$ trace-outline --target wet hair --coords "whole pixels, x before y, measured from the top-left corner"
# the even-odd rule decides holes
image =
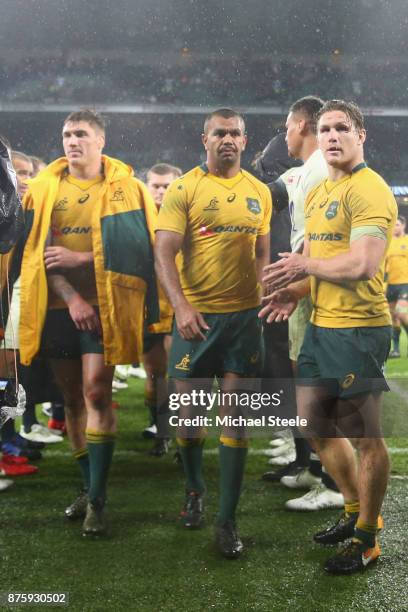
[[[241,114],[231,109],[227,108],[221,108],[214,111],[207,116],[205,120],[203,130],[204,134],[208,134],[208,126],[213,117],[221,117],[227,119],[233,118],[235,117],[239,119],[242,124],[244,134],[245,132],[245,123],[244,119]]]
[[[20,159],[28,163],[33,164],[31,157],[22,152],[13,150],[11,150],[10,156],[12,161],[16,158]]]
[[[147,170],[146,177],[148,178],[150,173],[154,173],[158,175],[163,176],[169,174],[173,174],[176,178],[182,176],[182,170],[178,167],[165,163],[157,163]]]
[[[92,126],[97,128],[105,134],[106,128],[106,122],[104,118],[101,114],[94,110],[88,108],[84,108],[77,111],[75,111],[69,114],[64,121],[64,125],[69,122],[77,123],[82,121],[86,122]]]
[[[322,115],[328,112],[335,111],[340,111],[344,113],[349,119],[354,126],[358,131],[364,130],[364,118],[362,113],[360,109],[357,104],[351,101],[347,101],[334,99],[326,102],[321,109],[318,114],[318,122]]]
[[[304,116],[307,120],[314,134],[317,130],[317,119],[319,112],[323,108],[324,102],[320,97],[309,95],[311,96],[306,96],[299,99],[290,106],[289,112],[296,114],[300,114]]]
[[[42,164],[47,165],[45,161],[41,158],[36,156],[31,155],[30,158],[32,162],[34,169],[35,174],[37,174],[39,170],[39,168]]]

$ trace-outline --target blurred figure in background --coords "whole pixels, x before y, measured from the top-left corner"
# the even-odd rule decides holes
[[[160,431],[160,419],[158,419],[158,379],[165,380],[167,373],[167,356],[170,348],[173,319],[173,310],[163,290],[159,284],[160,322],[145,328],[142,361],[147,375],[144,392],[145,406],[149,409],[150,423],[143,433],[144,437],[157,437],[150,454],[160,457],[168,452],[169,438],[165,435],[166,431]],[[146,177],[146,185],[155,203],[158,213],[162,204],[164,195],[171,182],[181,176],[182,172],[180,168],[164,163],[159,163],[148,169]]]
[[[389,358],[400,358],[400,343],[401,326],[403,327],[408,337],[408,236],[406,233],[406,219],[402,216],[398,216],[393,232],[393,236],[386,259],[386,268],[385,268],[387,287],[387,292],[386,294],[389,305],[392,318],[393,330],[392,341],[393,345]]]

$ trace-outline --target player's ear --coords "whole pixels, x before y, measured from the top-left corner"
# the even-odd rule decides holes
[[[366,139],[366,131],[365,129],[361,129],[359,133],[359,140],[361,145],[363,145]]]
[[[305,118],[301,117],[298,122],[298,130],[300,134],[304,134],[306,132],[307,128],[307,122]]]
[[[206,134],[204,133],[203,132],[201,136],[202,142],[203,144],[205,149],[207,150],[207,142],[208,138]]]
[[[248,140],[248,138],[246,134],[245,134],[243,138],[243,144],[242,151],[244,151],[246,147]]]
[[[105,135],[102,133],[101,132],[98,136],[97,142],[100,149],[102,151],[105,145]]]

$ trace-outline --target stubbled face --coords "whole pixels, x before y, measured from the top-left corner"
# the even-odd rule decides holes
[[[202,139],[207,155],[207,161],[217,166],[233,166],[240,162],[241,155],[245,148],[247,140],[245,133],[245,128],[242,120],[238,117],[225,118],[214,115],[208,124],[206,134],[204,134]]]
[[[286,134],[285,138],[288,150],[289,156],[295,158],[299,158],[302,147],[303,141],[302,135],[302,131],[305,122],[303,117],[292,112],[291,111],[288,115],[285,126],[286,130]]]
[[[405,224],[400,220],[398,218],[394,227],[393,234],[394,237],[400,237],[404,235],[405,234],[406,224]]]
[[[319,146],[329,166],[347,171],[349,171],[363,160],[364,155],[363,150],[363,146],[366,135],[365,130],[358,130],[354,125],[349,117],[342,111],[335,110],[326,112],[320,117],[318,125],[318,140]]]
[[[17,188],[19,196],[22,198],[28,189],[27,180],[33,177],[34,174],[33,165],[32,163],[18,157],[14,157],[12,161],[14,169],[16,173],[17,181]]]
[[[62,134],[64,151],[69,163],[70,167],[86,167],[99,162],[105,142],[104,134],[97,128],[85,121],[73,122],[70,121],[64,124]]]
[[[153,172],[148,172],[147,180],[146,184],[149,191],[152,196],[155,203],[157,207],[161,206],[165,193],[167,189],[171,183],[175,178],[174,174],[170,173],[164,175],[160,175]]]

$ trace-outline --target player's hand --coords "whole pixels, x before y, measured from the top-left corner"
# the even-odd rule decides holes
[[[264,305],[258,315],[259,318],[267,317],[266,320],[267,323],[286,321],[294,311],[296,308],[298,303],[298,299],[294,293],[294,292],[289,289],[280,289],[262,298],[262,302]]]
[[[102,334],[102,328],[99,316],[94,307],[87,302],[77,294],[71,298],[68,304],[69,313],[77,329],[83,331],[88,331],[100,334]]]
[[[296,281],[302,280],[308,276],[308,258],[297,253],[279,253],[280,260],[272,264],[265,266],[262,281],[267,288],[276,289],[282,288]]]
[[[207,331],[210,329],[200,312],[193,308],[190,304],[187,303],[180,306],[175,309],[175,317],[178,331],[181,337],[186,340],[205,340],[206,337],[202,330]]]
[[[45,266],[47,270],[59,269],[60,268],[71,269],[83,266],[85,257],[87,254],[70,250],[66,248],[57,246],[48,246],[44,252],[44,256]]]

